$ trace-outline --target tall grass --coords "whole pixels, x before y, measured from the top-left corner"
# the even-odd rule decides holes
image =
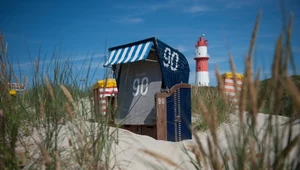
[[[208,138],[202,139],[199,138],[197,131],[193,130],[193,135],[195,144],[184,147],[185,154],[191,155],[190,160],[195,169],[257,169],[300,169],[300,164],[299,156],[300,152],[300,141],[299,126],[294,127],[293,120],[283,123],[279,120],[279,115],[283,109],[285,102],[281,99],[285,91],[290,97],[293,107],[293,114],[300,109],[300,93],[295,84],[289,75],[288,68],[291,61],[291,44],[293,15],[291,14],[287,29],[281,32],[276,42],[275,47],[272,68],[272,75],[263,94],[260,90],[260,70],[255,76],[252,64],[252,60],[253,51],[258,30],[261,12],[259,12],[254,26],[248,54],[245,60],[245,67],[243,83],[240,91],[235,87],[235,91],[239,98],[238,103],[237,121],[237,125],[230,124],[222,129],[225,134],[225,141],[218,136],[218,114],[217,109],[218,105],[218,101],[210,101],[208,104],[203,97],[199,96],[199,108],[209,130]],[[228,97],[222,95],[224,91],[220,75],[218,69],[215,70],[220,92],[225,103]],[[270,114],[265,122],[260,122],[263,116],[259,114],[264,108],[268,108]],[[230,66],[234,76],[235,86],[236,86],[235,67],[231,56],[229,57]],[[182,169],[179,165],[175,163],[174,167],[180,167],[177,169]],[[155,157],[159,157],[159,154],[151,153]],[[166,162],[163,158],[162,161]]]
[[[221,94],[219,89],[215,87],[200,87],[196,86],[192,87],[192,112],[194,117],[193,128],[194,130],[199,131],[203,131],[208,129],[208,125],[203,116],[203,110],[201,110],[201,107],[199,103],[202,99],[209,112],[212,112],[214,108],[217,114],[217,124],[219,125],[228,121],[229,119],[229,114],[233,112],[234,110],[234,106],[232,102],[231,103],[229,99],[225,101],[224,100]]]
[[[202,148],[202,143],[195,133],[194,134],[200,152],[203,156],[201,161],[207,163],[207,167],[215,169],[296,169],[300,164],[299,159],[295,156],[300,154],[299,141],[299,134],[293,135],[293,128],[291,123],[284,127],[280,127],[277,116],[283,105],[281,98],[283,94],[283,88],[291,95],[295,108],[300,109],[300,94],[295,85],[291,80],[287,71],[291,53],[290,48],[292,21],[292,14],[286,32],[281,33],[276,43],[272,69],[272,77],[267,89],[263,95],[258,95],[259,91],[259,74],[253,76],[252,63],[252,55],[255,42],[257,35],[261,13],[259,13],[253,31],[248,55],[245,62],[244,79],[240,93],[236,88],[236,93],[239,94],[239,129],[230,128],[226,133],[226,139],[229,145],[226,151],[220,149],[219,141],[216,130],[216,119],[206,119],[211,124],[210,129],[211,135],[207,140],[209,148],[209,152],[205,152]],[[271,96],[269,108],[271,114],[268,122],[265,122],[267,129],[263,132],[259,131],[257,125],[258,118],[257,116],[264,106],[267,96]],[[231,72],[235,73],[234,65],[230,56]],[[247,113],[244,112],[247,102],[251,105],[247,109]],[[202,110],[207,110],[206,105],[200,104]],[[213,111],[209,113],[217,117],[217,112]],[[200,169],[200,164],[196,164],[195,168]],[[217,77],[221,77],[217,70]],[[282,140],[288,136],[286,141]]]
[[[295,107],[295,103],[292,98],[290,94],[288,93],[286,89],[281,89],[283,90],[283,94],[281,98],[282,104],[283,105],[280,111],[279,110],[279,115],[281,115],[291,117],[296,117],[300,115],[300,111]],[[264,92],[268,88],[268,84],[271,83],[271,79],[266,79],[262,81],[260,87],[260,94]],[[291,79],[294,83],[298,90],[300,90],[300,76],[298,75],[295,75],[291,76]],[[270,113],[270,111],[268,110],[270,103],[271,96],[268,96],[266,99],[265,107],[263,108],[263,112],[266,113]],[[282,88],[284,87],[280,87],[278,88]]]
[[[21,95],[13,96],[8,95],[8,82],[19,81],[16,77],[8,60],[3,36],[1,34],[1,55],[0,60],[1,64],[0,83],[0,169],[20,169],[19,161],[24,160],[24,168],[32,169],[112,169],[110,163],[112,151],[113,133],[108,126],[109,120],[98,115],[94,117],[95,123],[87,122],[90,116],[94,114],[93,103],[78,90],[77,80],[72,71],[72,63],[51,61],[46,72],[41,71],[40,60],[36,60],[34,70],[34,78],[29,80],[25,77],[23,82],[31,81],[30,89]],[[191,161],[195,169],[299,169],[300,165],[298,156],[300,152],[299,130],[293,126],[293,121],[289,121],[284,124],[280,124],[278,116],[284,106],[282,99],[284,92],[289,94],[293,107],[292,116],[300,107],[300,93],[295,84],[291,79],[288,72],[288,68],[291,57],[292,14],[287,29],[281,33],[276,42],[272,68],[272,76],[264,92],[260,92],[259,69],[256,76],[252,67],[252,56],[259,25],[261,14],[259,12],[253,31],[248,54],[245,61],[245,67],[243,83],[240,91],[235,88],[239,98],[238,104],[237,125],[224,129],[227,147],[222,146],[218,133],[218,124],[227,119],[227,114],[230,110],[227,97],[224,92],[221,76],[216,68],[216,76],[219,84],[218,89],[193,88],[193,114],[200,114],[203,121],[193,130],[195,144],[186,148],[186,154],[192,154]],[[144,153],[157,158],[178,169],[184,169],[175,162],[150,151],[143,150]],[[260,113],[265,107],[271,112],[267,122],[259,123]],[[205,128],[209,129],[209,135],[204,139],[199,138],[196,130]],[[228,57],[234,77],[235,69],[231,56]],[[262,132],[260,126],[264,126]],[[28,161],[19,157],[25,157]]]
[[[0,80],[0,93],[1,91],[0,100],[0,124],[1,128],[0,135],[0,168],[6,167],[10,169],[15,169],[18,165],[15,152],[14,151],[18,133],[20,121],[20,115],[13,114],[18,108],[15,107],[15,103],[16,97],[14,96],[10,96],[8,92],[8,87],[7,82],[9,82],[14,75],[10,70],[10,66],[5,63],[8,63],[6,55],[7,55],[7,46],[4,42],[3,34],[0,34],[0,63],[1,67]]]
[[[27,169],[65,169],[69,168],[92,169],[110,169],[111,149],[111,145],[114,141],[113,135],[114,131],[109,131],[108,121],[104,116],[95,115],[93,100],[90,100],[92,93],[92,89],[86,88],[84,93],[79,87],[79,79],[74,72],[72,59],[58,60],[53,56],[51,61],[43,62],[38,56],[33,63],[32,72],[33,78],[29,79],[24,76],[24,80],[18,80],[11,63],[9,63],[3,35],[1,34],[1,53],[0,62],[1,66],[0,83],[0,123],[1,127],[0,136],[0,169],[17,169],[24,167]],[[10,96],[8,92],[10,88],[6,83],[15,82],[27,84],[27,90],[22,93],[15,96]],[[97,122],[93,123],[86,121],[92,118]]]

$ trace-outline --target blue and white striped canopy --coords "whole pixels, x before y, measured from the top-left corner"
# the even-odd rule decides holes
[[[111,51],[109,57],[107,61],[104,65],[105,66],[113,65],[118,64],[135,62],[137,61],[144,60],[146,59],[153,44],[153,42],[151,41],[146,41],[148,42],[143,42],[138,44],[127,46],[123,46],[125,47],[115,49]]]

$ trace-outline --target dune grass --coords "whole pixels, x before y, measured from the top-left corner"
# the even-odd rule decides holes
[[[206,139],[200,139],[196,130],[193,130],[193,136],[196,144],[183,147],[184,152],[190,156],[190,160],[195,169],[257,169],[300,169],[300,163],[298,155],[300,154],[300,143],[299,128],[294,128],[293,119],[281,125],[278,117],[284,110],[286,100],[282,100],[284,95],[289,95],[289,106],[293,108],[289,114],[295,115],[300,108],[300,93],[296,83],[293,81],[288,72],[289,63],[292,63],[291,57],[291,44],[293,15],[291,13],[287,29],[281,32],[276,42],[275,47],[272,68],[272,75],[262,92],[259,79],[260,71],[255,75],[252,64],[252,56],[259,25],[261,14],[261,10],[258,14],[253,31],[248,54],[245,60],[245,67],[243,83],[240,91],[235,86],[235,90],[239,97],[237,114],[239,118],[237,127],[229,124],[229,128],[224,129],[226,140],[228,144],[227,149],[222,148],[220,144],[225,141],[220,141],[218,134],[218,118],[219,114],[217,110],[220,97],[216,98],[209,102],[205,101],[208,98],[199,96],[199,101],[192,104],[200,107],[202,117],[209,130],[209,134]],[[262,130],[258,125],[258,114],[267,109],[269,113],[268,121],[263,123],[266,129]],[[224,92],[221,76],[217,68],[216,75],[220,92],[224,102],[227,102],[227,97],[222,95]],[[233,63],[232,56],[228,56],[232,72],[235,76],[235,67]],[[159,157],[159,153],[150,153],[155,157]],[[175,163],[174,167],[180,167],[176,169],[183,169],[179,165]],[[237,77],[234,76],[235,85]],[[208,145],[208,149],[203,147]]]
[[[109,161],[111,158],[111,145],[114,140],[113,132],[109,131],[108,119],[102,116],[95,115],[92,97],[93,92],[91,88],[79,89],[79,78],[73,72],[72,61],[67,59],[53,59],[44,63],[37,57],[33,65],[32,70],[34,77],[30,80],[25,77],[23,81],[18,79],[8,58],[3,35],[1,34],[1,40],[0,63],[1,67],[0,78],[0,162],[0,169],[19,169],[23,167],[30,169],[66,169],[70,168],[93,169],[110,169]],[[6,84],[10,82],[25,83],[27,89],[22,94],[12,95],[8,94],[10,87]],[[94,124],[87,121],[93,118]],[[65,149],[67,143],[69,149]],[[64,147],[61,146],[65,143]]]
[[[281,87],[278,88],[283,88],[282,91],[283,93],[281,97],[282,108],[281,109],[279,112],[279,116],[280,115],[291,117],[298,116],[300,115],[300,111],[295,107],[295,103],[292,99],[292,97],[290,93],[288,93],[286,89],[281,86]],[[268,87],[268,83],[269,85],[272,81],[272,79],[266,79],[260,82],[260,92],[265,92]],[[300,76],[298,75],[294,75],[290,76],[291,79],[299,91],[300,89]],[[270,113],[269,108],[271,96],[268,96],[266,99],[265,107],[263,108],[263,112],[266,113]]]
[[[229,114],[233,112],[234,108],[233,104],[229,99],[225,101],[222,96],[219,89],[216,87],[203,87],[193,86],[192,89],[192,113],[195,120],[192,124],[194,130],[199,131],[204,131],[208,129],[208,125],[203,116],[203,110],[201,110],[201,107],[199,103],[201,99],[202,100],[207,108],[208,112],[212,112],[214,108],[217,114],[217,124],[219,125],[228,121],[229,119]]]
[[[23,166],[28,169],[113,169],[109,164],[113,156],[111,147],[115,139],[108,125],[109,120],[104,117],[94,115],[93,101],[88,99],[92,97],[80,91],[78,87],[78,78],[72,75],[72,64],[68,62],[51,61],[47,73],[51,72],[52,76],[45,74],[41,69],[41,63],[37,59],[33,68],[35,77],[29,81],[25,76],[23,80],[18,80],[15,75],[9,62],[3,36],[1,34],[0,62],[1,66],[0,83],[0,169],[19,169]],[[221,81],[221,76],[217,68],[216,74],[219,85],[217,89],[193,88],[193,114],[201,114],[201,122],[196,123],[193,130],[193,134],[196,145],[184,148],[191,151],[195,158],[191,157],[191,162],[196,169],[296,169],[300,167],[298,156],[291,156],[300,154],[300,137],[293,135],[293,125],[291,120],[284,125],[280,125],[276,116],[281,114],[284,103],[282,96],[286,93],[290,96],[291,104],[293,108],[291,112],[292,117],[300,107],[300,95],[299,90],[288,74],[288,67],[291,55],[290,40],[291,42],[292,14],[287,30],[281,33],[276,42],[272,68],[272,76],[262,94],[260,90],[259,74],[254,76],[252,66],[252,56],[261,14],[259,13],[253,31],[248,55],[245,61],[244,79],[241,91],[235,89],[239,97],[238,129],[229,129],[226,134],[226,139],[229,143],[228,150],[221,149],[217,133],[219,124],[227,120],[230,109]],[[31,86],[29,90],[20,95],[8,95],[9,88],[7,83],[12,81],[19,82],[26,82],[31,81]],[[269,122],[265,122],[267,129],[261,133],[257,129],[257,114],[267,108],[270,114]],[[204,144],[196,134],[199,129],[209,129],[209,136],[206,140],[208,148],[208,152],[203,148]],[[144,150],[144,153],[159,158],[178,169],[184,169],[166,157],[161,157],[150,151]],[[230,55],[229,59],[231,70],[235,74],[235,67]],[[87,121],[92,116],[96,122],[92,123]],[[62,147],[65,141],[69,149]],[[91,88],[88,94],[92,94]],[[28,141],[33,142],[29,146]],[[275,126],[271,123],[275,121]]]

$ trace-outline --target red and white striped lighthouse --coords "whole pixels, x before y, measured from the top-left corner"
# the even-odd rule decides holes
[[[209,86],[209,81],[208,64],[209,56],[207,53],[207,40],[206,40],[203,38],[204,34],[203,34],[195,45],[196,49],[196,55],[194,59],[196,60],[196,75],[195,82],[197,86]]]

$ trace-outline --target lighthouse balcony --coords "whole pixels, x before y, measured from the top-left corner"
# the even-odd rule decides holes
[[[210,56],[211,55],[207,54],[196,53],[195,59],[196,58],[210,58]]]
[[[200,59],[209,59],[211,57],[207,56],[205,57],[199,56],[194,57],[195,60]]]

